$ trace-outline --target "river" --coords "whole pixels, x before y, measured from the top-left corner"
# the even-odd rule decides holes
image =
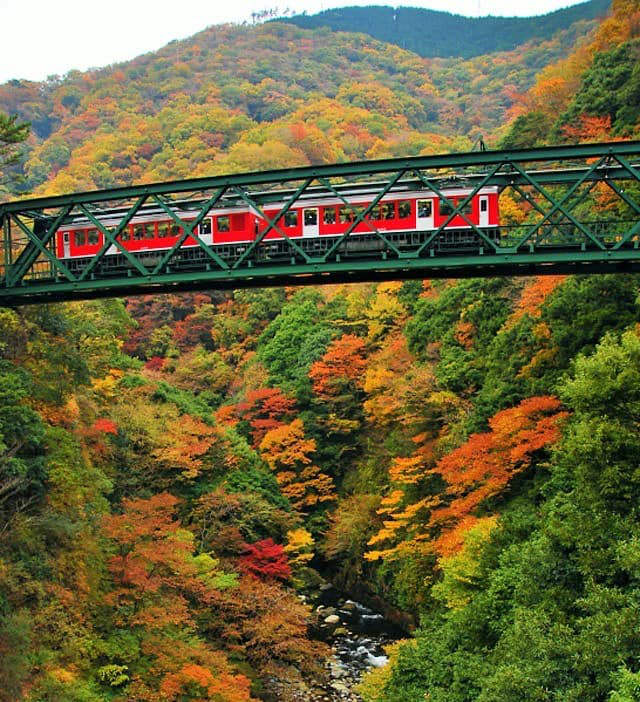
[[[330,681],[326,688],[327,695],[326,699],[332,701],[360,701],[361,697],[354,692],[354,688],[362,678],[363,673],[374,667],[381,667],[387,664],[388,659],[384,652],[384,646],[394,640],[389,631],[383,615],[379,614],[359,603],[348,600],[337,612],[343,626],[336,629],[332,643],[333,656],[327,664],[330,677]],[[342,633],[340,629],[346,629],[346,633]]]
[[[379,612],[341,594],[330,583],[326,583],[307,595],[299,595],[300,599],[312,605],[312,614],[309,624],[309,636],[325,642],[331,647],[331,655],[324,663],[326,674],[323,680],[291,683],[278,678],[269,679],[262,698],[271,702],[362,702],[362,698],[354,691],[366,671],[386,665],[388,661],[383,646],[408,635],[405,630]]]
[[[354,600],[343,598],[334,590],[327,590],[322,600],[325,604],[318,604],[313,611],[316,623],[315,634],[331,645],[332,655],[326,663],[329,679],[321,694],[310,697],[309,702],[361,702],[361,698],[354,689],[360,681],[364,673],[374,667],[381,667],[387,664],[388,660],[383,647],[398,638],[401,633],[395,625],[385,619],[384,615]]]

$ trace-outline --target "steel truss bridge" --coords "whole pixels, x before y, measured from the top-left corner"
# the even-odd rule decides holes
[[[537,148],[511,151],[487,151],[305,167],[246,174],[208,177],[1,203],[0,306],[174,291],[389,280],[393,279],[572,273],[628,272],[640,270],[640,141]],[[445,223],[433,230],[395,233],[377,230],[368,216],[384,196],[425,189],[453,208]],[[339,236],[306,239],[287,237],[277,224],[288,210],[324,196],[349,204],[355,195],[370,203]],[[193,232],[213,208],[248,206],[269,225],[252,243],[240,245],[208,245]],[[152,213],[175,221],[184,231],[170,250],[135,254],[123,246],[120,235],[135,217]],[[79,267],[56,258],[54,244],[56,231],[82,221],[104,233],[104,243],[96,255]],[[501,226],[490,230],[474,225],[463,212],[472,199],[486,185],[500,188]],[[458,186],[470,189],[469,195],[453,204],[442,192]],[[448,224],[459,215],[470,225],[453,232]],[[265,216],[265,206],[284,202],[276,217]],[[353,233],[359,223],[364,221],[370,233]],[[188,236],[196,240],[197,246],[181,247]],[[278,232],[282,240],[264,239],[269,232]],[[119,255],[106,255],[110,248]]]

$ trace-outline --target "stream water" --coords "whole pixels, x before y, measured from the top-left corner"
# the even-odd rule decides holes
[[[331,584],[325,583],[312,597],[300,595],[301,600],[313,602],[313,612],[309,625],[311,637],[326,642],[331,648],[332,655],[325,661],[326,676],[323,681],[317,680],[315,684],[297,683],[292,686],[276,679],[270,679],[268,701],[276,702],[362,702],[362,698],[354,691],[365,672],[375,667],[381,667],[389,663],[384,651],[384,646],[407,634],[382,614],[358,602],[344,597]]]
[[[331,645],[332,655],[326,664],[329,680],[319,695],[310,698],[310,702],[361,702],[361,697],[354,691],[365,672],[375,667],[381,667],[387,664],[388,660],[383,647],[397,638],[399,633],[396,627],[385,619],[382,614],[356,601],[342,598],[334,591],[327,591],[322,603],[315,608],[315,616],[319,624],[318,634]]]
[[[326,689],[328,701],[358,701],[362,699],[353,691],[364,673],[374,667],[382,667],[389,661],[382,647],[394,639],[389,632],[389,627],[383,616],[357,602],[347,600],[342,607],[338,608],[336,615],[340,617],[342,626],[336,629],[332,642],[333,655],[327,665],[330,677],[330,682]]]

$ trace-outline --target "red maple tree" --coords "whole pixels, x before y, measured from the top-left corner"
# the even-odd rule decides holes
[[[278,388],[269,388],[265,387],[248,392],[245,401],[237,404],[234,413],[239,419],[243,419],[249,422],[251,429],[252,442],[254,447],[259,446],[263,438],[268,432],[285,424],[285,420],[291,418],[295,405],[295,400],[285,394]]]
[[[292,574],[283,546],[274,542],[272,538],[267,538],[251,544],[244,544],[245,554],[239,559],[239,566],[245,572],[261,579],[288,580]]]

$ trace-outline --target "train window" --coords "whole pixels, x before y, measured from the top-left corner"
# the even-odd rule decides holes
[[[339,219],[340,223],[351,223],[354,219],[354,211],[352,207],[341,206],[339,209]]]
[[[318,224],[318,213],[317,209],[305,209],[303,215],[304,213],[304,224],[307,226],[314,226]]]
[[[398,204],[398,217],[401,219],[407,218],[411,216],[411,201],[400,201]]]
[[[83,230],[77,230],[74,234],[74,242],[75,246],[82,246],[86,245],[86,232]]]
[[[119,233],[118,240],[121,241],[129,241],[130,239],[130,231],[129,226],[126,226],[120,234]]]
[[[472,214],[472,201],[470,201],[462,208],[461,212],[464,214],[468,215]],[[459,205],[463,202],[465,198],[459,198],[456,204]]]
[[[454,209],[452,205],[456,201],[452,200],[445,201],[440,199],[439,207],[439,211],[441,216],[449,217],[453,213]]]
[[[388,220],[389,219],[395,219],[395,202],[388,202],[383,204],[382,209],[383,218]]]
[[[366,207],[364,206],[354,206],[353,210],[354,212],[354,216],[353,218],[354,220],[362,215],[366,209]]]
[[[230,232],[230,220],[229,216],[216,216],[217,224],[217,228],[218,232]]]
[[[180,237],[183,233],[183,228],[175,222],[171,222],[169,225],[169,230],[171,238],[172,237]]]
[[[97,229],[90,229],[88,232],[88,244],[93,246],[98,244],[99,242],[99,234]]]
[[[418,218],[427,218],[432,216],[432,200],[418,200],[417,206],[418,214]]]
[[[147,223],[144,225],[145,233],[145,238],[147,239],[151,239],[155,238],[155,223]]]
[[[443,202],[441,199],[440,204],[440,214],[444,216],[448,216],[453,213],[454,209],[448,202]],[[473,203],[469,202],[462,208],[461,213],[469,216],[472,212],[472,204]],[[450,201],[456,208],[463,203],[465,198],[449,198]]]
[[[369,216],[371,219],[376,220],[380,220],[384,218],[383,216],[383,212],[382,205],[378,204],[372,210]]]
[[[200,235],[208,235],[212,233],[212,229],[211,220],[210,218],[205,218],[201,224],[200,227]]]
[[[133,239],[136,240],[142,240],[144,237],[144,225],[140,224],[138,224],[133,226]]]
[[[170,222],[165,222],[158,223],[158,238],[168,238],[170,235]]]
[[[294,210],[295,211],[289,211],[284,214],[284,225],[288,227],[293,227],[297,226],[298,222],[298,212]]]
[[[488,203],[487,198],[481,198],[480,201],[480,212],[487,212],[488,207]]]
[[[335,224],[336,220],[336,211],[335,207],[325,207],[323,214],[323,220],[324,224]]]

